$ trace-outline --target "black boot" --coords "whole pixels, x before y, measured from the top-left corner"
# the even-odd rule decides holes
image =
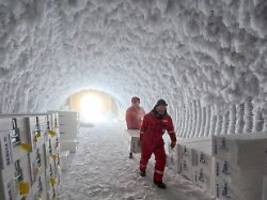
[[[129,158],[132,159],[133,157],[133,153],[131,151],[129,154]]]
[[[146,171],[140,171],[140,176],[145,177],[146,175]]]
[[[162,189],[166,189],[166,184],[162,182],[158,182],[154,181],[154,184],[158,187]]]

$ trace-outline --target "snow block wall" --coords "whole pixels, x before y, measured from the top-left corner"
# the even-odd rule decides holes
[[[112,95],[126,108],[132,95],[139,95],[146,110],[150,110],[158,98],[165,98],[170,105],[169,109],[176,123],[178,135],[186,138],[211,135],[238,134],[267,131],[267,14],[267,0],[223,0],[219,1],[205,0],[63,0],[22,0],[0,0],[0,113],[45,111],[58,108],[72,94],[83,89],[97,89]]]

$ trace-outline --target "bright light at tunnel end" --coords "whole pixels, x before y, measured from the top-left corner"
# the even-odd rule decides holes
[[[106,118],[103,112],[103,102],[101,98],[95,95],[86,95],[82,97],[80,101],[80,120],[85,123],[91,123],[102,122],[106,121]]]

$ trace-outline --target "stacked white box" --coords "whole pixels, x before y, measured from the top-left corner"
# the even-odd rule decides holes
[[[217,159],[216,163],[216,167],[218,172],[215,177],[216,189],[216,197],[219,199],[227,199],[225,198],[238,199],[246,200],[253,199],[259,199],[261,198],[262,188],[262,181],[263,181],[262,177],[263,175],[261,171],[254,170],[250,170],[238,169],[230,163],[225,163],[226,161],[219,162]]]
[[[0,119],[0,149],[1,147],[0,154],[1,152],[0,161],[0,199],[6,199],[15,200],[16,196],[16,190],[14,176],[15,172],[12,157],[12,147],[10,135],[10,130],[12,129],[11,122],[9,119]]]
[[[24,145],[26,145],[30,144],[31,148],[27,150],[30,153],[28,153],[30,165],[31,179],[31,198],[37,198],[37,196],[41,198],[46,199],[47,198],[47,194],[45,185],[45,181],[41,181],[45,176],[45,148],[44,143],[46,135],[47,123],[47,118],[45,114],[20,114],[22,115],[18,115],[17,119],[23,118],[24,123],[25,127],[25,131],[27,136],[27,144]],[[27,148],[29,146],[26,146],[26,150]],[[42,189],[37,189],[40,188]]]
[[[4,156],[2,161],[1,177],[0,181],[4,189],[3,188],[4,199],[22,198],[27,199],[29,198],[31,181],[31,171],[28,152],[31,150],[31,145],[23,142],[28,142],[27,130],[24,118],[16,117],[11,118],[6,116],[2,116],[0,120],[0,129],[5,129],[5,131],[0,133],[1,143],[1,155]],[[6,195],[8,192],[8,197]],[[6,129],[9,128],[9,130]]]
[[[79,119],[78,114],[77,112],[65,111],[59,111],[58,114],[59,128],[62,141],[65,140],[72,140],[77,138],[78,131],[79,127]]]
[[[29,156],[28,154],[16,160],[14,160],[15,174],[15,181],[17,188],[18,193],[17,194],[20,198],[25,195],[26,196],[28,196],[30,194],[31,178],[31,169],[29,160]],[[22,184],[29,188],[29,192],[27,192],[23,195],[24,192],[21,191],[24,189],[20,189],[20,185]]]
[[[61,151],[60,156],[61,165],[61,169],[62,171],[66,170],[70,167],[69,156],[70,152],[68,151]]]
[[[46,163],[45,146],[44,144],[34,149],[30,154],[30,158],[32,174],[32,186],[33,190],[32,194],[36,200],[37,196],[38,197],[45,199],[47,198],[47,194],[46,187],[45,177]]]
[[[31,192],[21,191],[25,189],[25,187],[30,189],[31,181],[31,167],[29,157],[29,152],[32,151],[31,137],[29,134],[29,132],[27,124],[27,118],[26,118],[22,116],[12,116],[12,118],[5,116],[11,120],[12,126],[11,137],[13,141],[12,144],[12,156],[14,167],[15,172],[15,176],[14,176],[17,192],[16,196],[28,196]],[[23,185],[24,189],[20,189],[21,185]]]
[[[178,145],[177,149],[179,158],[178,161],[178,169],[179,173],[185,177],[190,180],[193,180],[194,176],[194,171],[195,159],[196,153],[194,149],[189,148],[187,147],[189,146],[185,145],[178,144],[177,147]]]
[[[18,114],[0,115],[0,130],[4,127],[8,125],[8,128],[5,134],[0,131],[0,138],[5,136],[5,137],[10,139],[9,144],[11,164],[5,171],[1,171],[0,182],[0,199],[19,199],[23,198],[26,200],[53,199],[57,199],[58,187],[60,180],[60,137],[57,120],[58,120],[58,113],[51,113],[51,120],[49,120],[50,115],[44,114]],[[47,171],[51,165],[53,173],[51,177]],[[1,150],[1,154],[7,154],[5,149]],[[1,166],[7,165],[7,161],[3,162]],[[25,194],[20,194],[21,191]],[[3,178],[6,181],[2,181]],[[6,192],[1,192],[5,190]]]
[[[40,199],[44,200],[48,199],[47,189],[46,184],[46,178],[44,174],[39,174],[37,178],[37,180],[32,186],[31,199],[36,200],[40,200]]]
[[[45,115],[37,115],[35,116],[30,116],[28,117],[29,131],[30,131],[32,140],[33,148],[39,148],[44,144],[46,131],[47,127],[47,116]]]
[[[178,149],[180,149],[180,153],[178,155],[178,162],[180,166],[180,170],[182,175],[184,174],[183,170],[184,154],[182,149],[186,146],[188,151],[189,148],[195,149],[197,152],[196,160],[193,155],[193,161],[197,160],[195,166],[192,162],[192,168],[189,167],[190,172],[187,172],[186,176],[193,174],[194,178],[190,178],[195,184],[208,191],[219,200],[233,199],[238,200],[249,200],[267,198],[263,195],[266,193],[264,189],[266,186],[263,177],[267,175],[267,158],[266,154],[267,146],[267,134],[257,134],[255,135],[246,135],[226,136],[222,137],[214,136],[210,138],[200,138],[188,140],[180,140],[182,144],[178,145]]]
[[[48,122],[47,123],[47,139],[45,143],[46,163],[46,185],[48,193],[48,199],[56,199],[58,195],[58,188],[61,179],[60,154],[61,144],[60,146],[61,141],[60,137],[58,119],[58,113],[56,112],[49,112],[47,115]]]
[[[58,193],[58,187],[60,183],[61,179],[61,172],[58,163],[58,158],[54,157],[50,157],[48,165],[48,167],[46,170],[46,175],[47,187],[48,195],[49,199],[53,199],[57,197]]]
[[[267,167],[267,160],[266,156],[267,142],[266,135],[256,135],[252,137],[247,135],[236,137],[237,136],[218,137],[214,137],[213,140],[214,147],[216,174],[215,178],[216,186],[216,195],[218,199],[223,199],[230,198],[246,200],[253,199],[261,199],[262,195],[263,181],[263,177],[266,173],[265,170]]]
[[[196,156],[197,154],[196,159],[197,161],[195,166],[194,167],[194,182],[200,187],[208,191],[214,191],[214,189],[212,189],[214,186],[214,176],[215,172],[214,165],[214,157],[205,153],[195,150],[197,151]],[[214,195],[214,193],[211,194]]]
[[[72,153],[75,153],[77,149],[78,146],[77,135],[79,131],[79,117],[78,112],[66,111],[57,111],[58,115],[58,122],[60,134],[61,144],[61,151],[68,151]]]
[[[178,157],[178,168],[181,174],[185,176],[191,180],[198,185],[204,188],[208,188],[211,185],[212,181],[209,177],[211,172],[212,166],[213,161],[211,155],[212,155],[212,151],[211,138],[205,137],[200,138],[188,139],[184,139],[178,138],[178,140],[179,144],[177,145]]]

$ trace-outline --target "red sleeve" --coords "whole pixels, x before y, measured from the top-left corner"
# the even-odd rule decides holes
[[[142,140],[143,135],[147,128],[147,120],[148,120],[146,115],[145,115],[143,120],[142,123],[140,130],[140,140]]]
[[[176,135],[174,129],[173,123],[171,118],[170,116],[168,121],[169,121],[167,128],[167,130],[172,142],[176,142]]]

